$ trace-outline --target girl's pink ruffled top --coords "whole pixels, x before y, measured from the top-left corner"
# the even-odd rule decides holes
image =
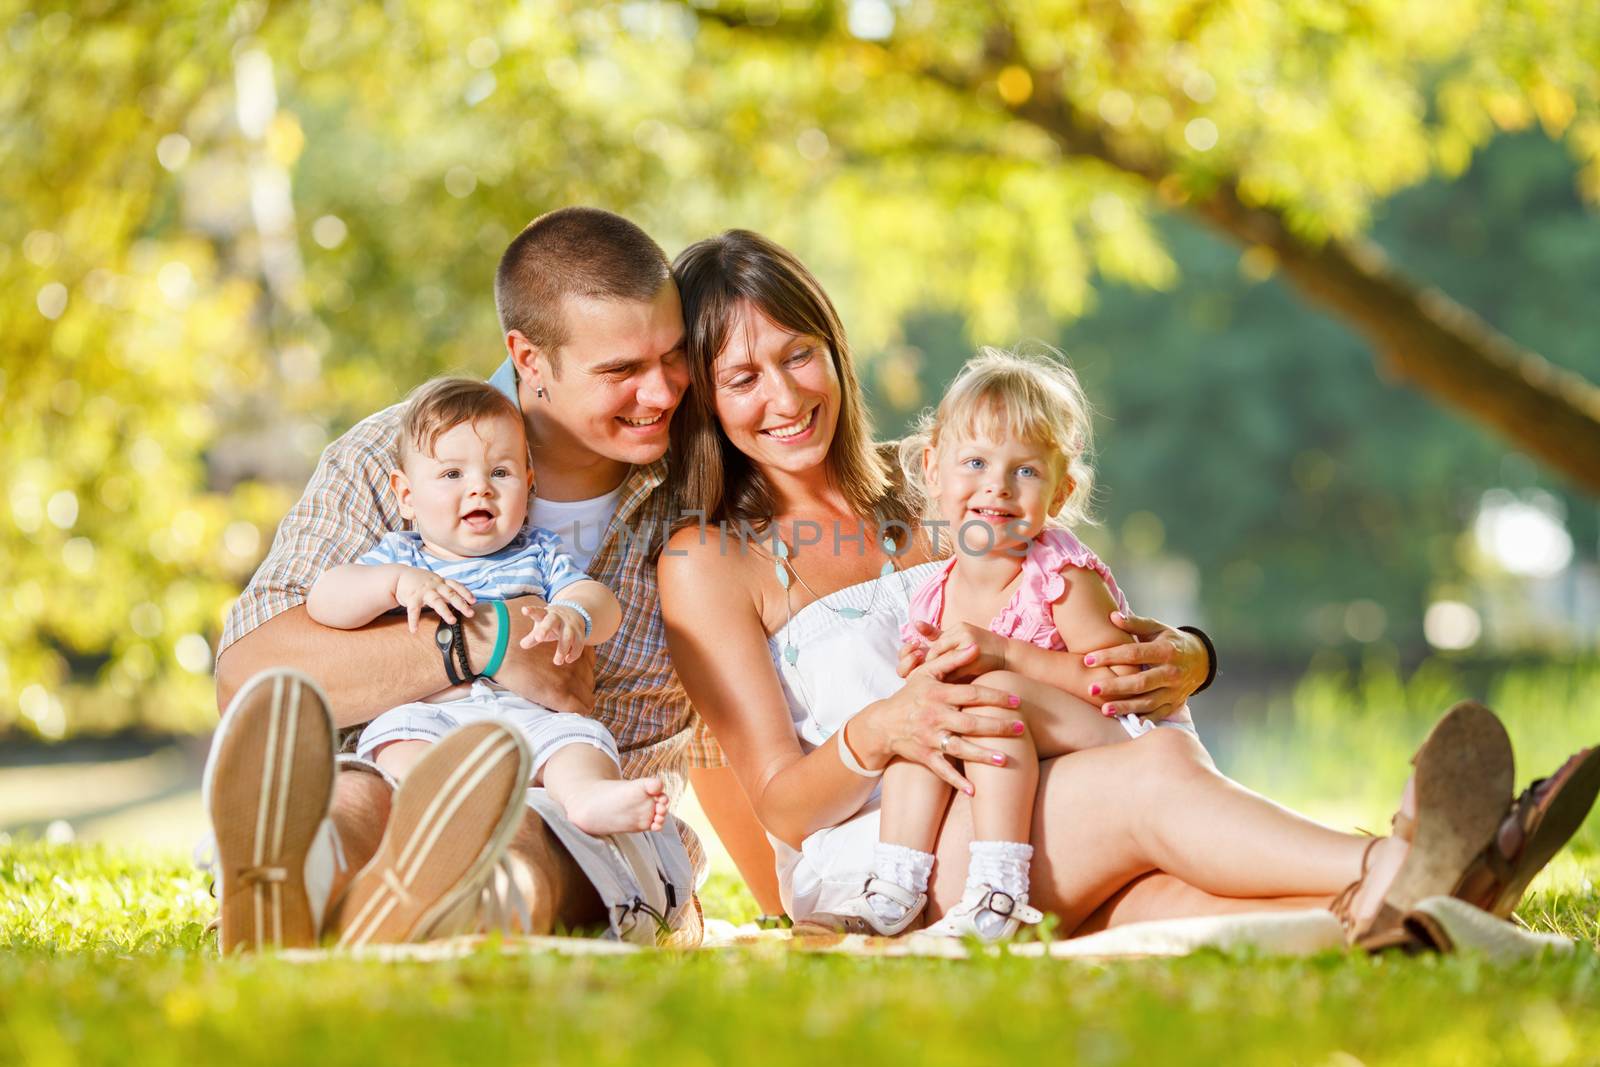
[[[1066,646],[1054,623],[1052,609],[1067,589],[1063,568],[1075,567],[1095,572],[1101,577],[1122,612],[1129,613],[1128,603],[1108,566],[1089,548],[1066,529],[1051,528],[1034,538],[1024,559],[1021,578],[1012,599],[990,623],[989,629],[1002,637],[1020,639],[1049,650],[1066,652]],[[908,622],[901,629],[902,640],[909,643],[924,641],[914,625],[920,621],[942,628],[945,585],[959,557],[953,554],[910,598]],[[1187,707],[1170,717],[1174,720],[1190,721]]]

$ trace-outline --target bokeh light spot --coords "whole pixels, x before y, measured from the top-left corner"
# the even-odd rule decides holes
[[[1465,602],[1451,600],[1439,600],[1427,607],[1424,618],[1424,636],[1430,645],[1441,650],[1460,650],[1472,647],[1479,639],[1482,633],[1482,621],[1477,611]]]
[[[342,219],[335,215],[327,214],[316,219],[312,225],[312,238],[320,247],[330,250],[337,248],[344,242],[348,234],[348,228]]]
[[[1210,118],[1198,117],[1187,123],[1184,132],[1185,140],[1191,148],[1202,152],[1211,150],[1218,143],[1219,135],[1217,126]]]
[[[36,306],[41,315],[52,321],[60,318],[67,308],[69,295],[66,286],[58,282],[51,282],[40,288],[36,298]]]
[[[158,161],[163,168],[170,172],[175,172],[181,169],[190,157],[192,145],[188,138],[178,133],[171,133],[162,137],[157,145],[156,152]]]

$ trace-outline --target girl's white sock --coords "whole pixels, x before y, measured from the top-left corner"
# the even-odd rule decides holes
[[[896,844],[880,842],[874,848],[873,870],[874,876],[917,894],[926,893],[935,859],[932,854]],[[867,900],[876,915],[887,924],[897,923],[906,915],[906,908],[881,894],[871,894]]]
[[[1021,842],[999,841],[972,841],[970,845],[970,859],[966,885],[968,890],[987,886],[1007,894],[1020,901],[1028,895],[1030,884],[1029,872],[1034,850],[1031,844]],[[985,937],[998,937],[1004,929],[1006,919],[991,912],[980,912],[974,922]]]

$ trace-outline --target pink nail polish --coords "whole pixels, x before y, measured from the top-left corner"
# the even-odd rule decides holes
[[[1113,715],[1118,713],[1116,706],[1113,704],[1106,704],[1104,708],[1105,713],[1109,715]]]
[[[995,754],[991,756],[992,762],[997,765],[1004,765],[1005,761],[1005,756],[1001,754]]]
[[[974,790],[972,786],[969,785],[964,788],[964,792],[969,796],[974,796]]]
[[[1008,705],[1014,708],[1020,706],[1020,697],[1014,694],[1008,695]]]
[[[1012,722],[1011,729],[1011,733],[1014,735],[1021,735],[1025,729],[1024,723],[1020,721]]]
[[[1094,666],[1096,662],[1095,656],[1091,655],[1084,657],[1084,662],[1086,666]]]
[[[1098,685],[1092,685],[1090,691],[1091,695],[1096,696],[1100,695],[1102,691],[1102,687]]]

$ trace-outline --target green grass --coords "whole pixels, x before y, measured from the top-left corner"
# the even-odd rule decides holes
[[[0,846],[0,1064],[427,1063],[473,1059],[492,1063],[593,1064],[1063,1063],[1396,1064],[1600,1063],[1599,818],[1539,883],[1519,913],[1529,925],[1583,939],[1578,953],[1503,968],[1474,957],[1372,959],[1340,953],[1290,961],[1206,952],[1186,959],[1102,964],[1000,957],[960,961],[827,957],[767,949],[610,957],[503,954],[489,948],[457,961],[395,964],[337,959],[298,964],[275,958],[219,960],[201,933],[213,910],[204,878],[174,857],[25,842]],[[1246,781],[1298,805],[1339,798],[1320,813],[1377,826],[1392,805],[1407,754],[1458,683],[1436,667],[1417,677],[1320,677],[1304,683],[1227,762]],[[1523,778],[1548,769],[1581,740],[1600,738],[1600,670],[1507,673],[1493,691],[1525,762]],[[754,904],[734,878],[718,873],[704,894],[709,914],[738,921],[754,914]]]

